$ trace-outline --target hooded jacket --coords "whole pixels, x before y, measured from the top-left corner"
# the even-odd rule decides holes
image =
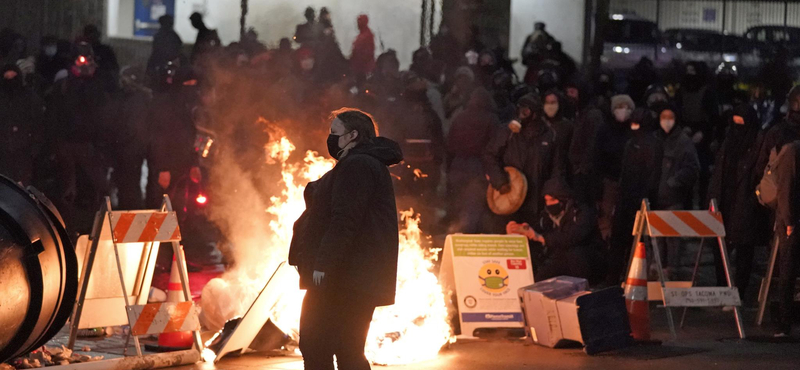
[[[379,137],[369,142],[361,143],[354,148],[319,180],[309,183],[304,193],[307,209],[294,225],[294,233],[289,254],[289,263],[298,267],[301,288],[335,291],[348,291],[360,299],[378,306],[393,304],[395,296],[398,252],[398,223],[394,192],[388,166],[399,163],[403,158],[399,145],[388,139]],[[320,287],[313,285],[312,276],[314,270],[326,273]]]
[[[657,204],[660,209],[666,209],[677,206],[686,208],[689,204],[694,186],[699,177],[700,167],[697,151],[692,141],[679,125],[680,120],[676,117],[676,124],[668,134],[661,127],[654,134],[663,141],[664,150]],[[675,112],[674,107],[663,106],[656,110],[658,116],[664,110],[669,109]]]
[[[558,155],[565,163],[565,171],[564,176],[571,181],[571,175],[580,163],[570,161],[570,149],[575,131],[575,124],[570,120],[565,118],[563,113],[568,104],[564,96],[557,90],[549,90],[543,96],[543,104],[546,97],[550,95],[555,95],[558,101],[559,109],[553,118],[546,117],[545,119],[549,124],[551,128],[555,133],[556,139],[556,144]]]
[[[769,219],[764,210],[758,203],[755,192],[756,187],[761,178],[761,174],[755,171],[756,164],[764,138],[760,131],[760,125],[757,114],[753,108],[743,104],[734,108],[733,115],[743,117],[745,123],[741,125],[730,122],[727,135],[717,155],[708,193],[708,200],[715,199],[719,208],[722,213],[728,240],[738,244],[752,244],[758,242],[757,238],[764,235],[758,233],[767,227],[762,221]]]
[[[515,134],[507,127],[500,128],[489,143],[483,155],[483,162],[493,188],[498,189],[509,183],[508,176],[503,167],[510,166],[521,171],[527,179],[528,189],[526,199],[515,217],[517,221],[529,221],[537,216],[543,208],[541,189],[545,181],[563,173],[563,169],[557,156],[555,133],[541,118],[537,117],[523,124],[521,132]]]
[[[491,94],[482,87],[473,92],[465,110],[455,116],[448,134],[447,144],[448,154],[447,160],[448,168],[454,158],[481,158],[483,152],[496,129],[500,126],[500,122],[494,111],[494,104]]]

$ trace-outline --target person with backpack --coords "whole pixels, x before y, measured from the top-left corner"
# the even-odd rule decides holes
[[[774,148],[770,150],[771,159],[765,174],[769,171],[774,175],[765,177],[759,185],[759,189],[768,190],[768,181],[771,176],[776,186],[775,213],[775,231],[779,241],[779,312],[777,337],[789,336],[793,319],[792,308],[794,302],[795,284],[800,266],[800,239],[795,229],[800,218],[800,194],[797,190],[798,184],[798,151],[800,136],[800,87],[796,86],[789,93],[787,104],[789,109],[785,121],[775,127],[770,131],[765,139],[765,144]],[[766,201],[771,200],[762,190],[760,200]],[[774,141],[776,145],[770,145]]]
[[[755,190],[758,183],[760,174],[754,170],[763,140],[757,113],[753,108],[745,104],[735,106],[729,119],[726,138],[721,146],[716,159],[713,173],[708,191],[708,200],[716,200],[717,208],[722,214],[726,232],[727,247],[731,250],[736,250],[734,282],[742,298],[746,297],[745,293],[748,287],[752,270],[755,248],[762,241],[768,217],[759,205]],[[724,268],[718,247],[713,249],[715,257],[717,286],[727,286]],[[700,207],[707,206],[708,202]]]

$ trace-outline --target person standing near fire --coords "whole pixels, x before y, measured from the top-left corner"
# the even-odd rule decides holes
[[[289,264],[297,267],[300,277],[300,289],[307,289],[302,309],[300,324],[300,347],[306,369],[334,370],[334,355],[339,369],[348,370],[370,369],[370,365],[364,355],[364,349],[371,320],[376,307],[394,304],[398,254],[398,231],[397,212],[391,176],[387,167],[399,163],[403,157],[398,143],[378,136],[372,116],[359,110],[344,108],[331,113],[331,130],[327,140],[328,152],[339,163],[320,179],[308,184],[304,193],[307,209],[295,224],[289,255]]]

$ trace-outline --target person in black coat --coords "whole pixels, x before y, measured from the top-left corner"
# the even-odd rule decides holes
[[[44,104],[37,94],[24,85],[23,74],[16,65],[9,64],[2,67],[0,74],[0,173],[25,186],[31,185],[34,168],[34,158],[41,145],[41,138],[44,115]]]
[[[529,94],[522,97],[517,104],[519,120],[497,130],[483,154],[483,162],[492,187],[503,193],[508,193],[510,189],[509,178],[503,167],[510,166],[516,168],[527,178],[528,191],[524,202],[519,210],[511,217],[514,221],[523,222],[532,222],[543,208],[541,189],[545,181],[562,173],[563,169],[557,156],[555,132],[547,126],[543,118],[541,99],[537,95]]]
[[[159,31],[154,35],[152,45],[152,52],[147,64],[147,75],[153,80],[158,79],[157,68],[162,67],[171,61],[176,61],[182,57],[182,50],[183,43],[180,37],[174,29],[174,17],[170,15],[164,15],[158,19],[160,26]]]
[[[775,170],[777,174],[777,201],[775,233],[779,240],[779,287],[780,311],[778,320],[779,326],[777,336],[786,336],[790,335],[792,324],[796,316],[793,311],[796,284],[796,280],[800,272],[800,242],[796,228],[800,219],[800,196],[798,192],[798,175],[800,171],[800,162],[796,137],[780,137],[777,141],[776,150],[779,154],[785,146],[789,146]],[[787,103],[789,111],[783,124],[786,130],[800,126],[800,87],[795,86],[789,94]]]
[[[561,92],[556,89],[549,89],[543,96],[543,104],[544,118],[550,128],[554,131],[556,138],[556,146],[559,158],[564,161],[565,171],[563,176],[567,179],[568,183],[572,183],[572,174],[577,164],[570,161],[569,152],[575,130],[575,124],[570,120],[564,117],[563,112],[566,105],[566,100]]]
[[[658,197],[652,208],[660,210],[687,210],[691,208],[694,187],[700,175],[700,165],[695,147],[688,135],[680,128],[677,108],[665,103],[659,103],[654,110],[658,113],[660,129],[656,131],[655,136],[663,141],[664,149],[659,186]],[[678,264],[682,251],[682,244],[680,238],[669,238],[665,243],[666,249],[661,251],[662,255],[663,267],[668,269],[671,264]],[[674,272],[675,268],[667,271]]]
[[[716,199],[718,210],[722,213],[726,231],[727,248],[736,250],[736,269],[735,286],[739,289],[740,295],[744,297],[749,283],[752,270],[754,254],[757,243],[764,241],[762,232],[768,227],[764,221],[769,219],[763,208],[759,206],[755,191],[761,175],[754,170],[763,140],[757,114],[753,108],[745,104],[740,104],[733,109],[726,138],[721,147],[717,156],[708,192],[709,200]],[[714,248],[716,260],[717,285],[727,285],[724,270],[718,249]]]
[[[469,234],[482,233],[483,229],[481,223],[484,215],[488,210],[485,199],[486,189],[488,185],[482,160],[482,154],[493,134],[500,127],[500,122],[494,111],[494,103],[491,95],[484,87],[474,90],[468,103],[466,109],[455,115],[448,135],[447,146],[448,151],[446,164],[448,205],[448,216],[451,231]]]
[[[300,324],[300,349],[307,369],[333,369],[332,359],[335,354],[339,369],[370,369],[369,363],[363,355],[366,338],[375,307],[394,304],[398,255],[398,222],[392,179],[387,166],[399,163],[403,158],[398,143],[377,136],[371,116],[357,110],[344,109],[333,112],[330,136],[327,142],[330,155],[339,160],[336,166],[319,180],[309,184],[304,193],[307,209],[295,224],[289,255],[289,263],[297,267],[300,274],[300,288],[308,290],[303,305]]]
[[[618,284],[627,264],[633,240],[632,232],[636,214],[640,207],[643,199],[657,199],[664,150],[661,141],[652,135],[655,128],[655,118],[653,112],[645,108],[637,108],[633,113],[631,119],[631,138],[625,146],[622,162],[620,181],[620,196],[615,211],[610,242],[609,271],[607,282],[612,285]]]
[[[545,183],[543,189],[545,209],[531,224],[526,223],[518,224],[512,221],[507,226],[507,232],[524,235],[534,242],[531,246],[534,265],[535,280],[540,281],[556,276],[565,275],[584,278],[595,284],[602,276],[605,265],[600,252],[604,244],[597,225],[597,218],[594,208],[574,200],[570,189],[563,179],[553,178]]]
[[[612,230],[614,210],[619,198],[619,181],[622,168],[622,160],[626,144],[630,137],[630,120],[635,104],[629,95],[614,95],[611,100],[610,108],[612,113],[607,122],[598,132],[596,138],[594,157],[595,167],[602,179],[602,194],[600,198],[598,221],[604,240],[609,240]]]

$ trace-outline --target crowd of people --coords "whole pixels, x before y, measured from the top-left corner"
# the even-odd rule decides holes
[[[197,131],[212,131],[227,139],[226,148],[244,160],[263,153],[265,131],[257,118],[286,123],[283,128],[309,140],[304,145],[317,148],[328,133],[328,113],[345,105],[374,114],[380,135],[399,142],[405,162],[392,168],[399,205],[413,205],[427,217],[428,233],[516,233],[529,237],[536,279],[565,275],[585,277],[598,284],[620,284],[631,250],[633,222],[644,198],[657,210],[705,209],[713,198],[724,217],[729,248],[735,251],[735,281],[743,297],[749,288],[755,248],[766,245],[774,232],[781,241],[782,333],[790,321],[789,305],[800,258],[798,237],[793,233],[800,206],[795,155],[800,134],[800,89],[784,86],[791,78],[773,79],[775,86],[754,83],[748,91],[741,90],[735,66],[724,64],[712,72],[704,62],[675,63],[670,80],[645,58],[623,79],[608,70],[582,71],[539,22],[520,53],[528,72],[520,78],[502,48],[486,48],[477,27],[463,43],[444,24],[428,46],[415,50],[410,68],[402,71],[396,51],[378,49],[366,14],[355,19],[359,32],[346,57],[339,45],[328,8],[307,10],[293,37],[281,39],[277,48],[266,47],[251,28],[239,41],[225,46],[197,12],[190,18],[199,35],[187,54],[169,16],[162,16],[146,68],[120,67],[112,48],[102,43],[98,28],[89,24],[74,42],[44,36],[38,54],[29,54],[26,38],[7,29],[0,31],[0,54],[3,76],[0,92],[0,129],[3,141],[0,172],[25,185],[32,184],[47,193],[62,213],[72,234],[87,233],[101,197],[114,193],[120,208],[158,207],[163,193],[170,193],[189,182],[202,182],[205,174],[196,145]],[[486,204],[487,186],[504,195],[512,190],[506,167],[515,167],[527,180],[527,194],[521,207],[510,216],[495,215]],[[682,250],[681,240],[673,239],[662,252],[667,274],[675,278]],[[721,261],[717,258],[717,282],[726,283]],[[766,181],[773,185],[774,192],[755,193]],[[145,162],[148,173],[145,191],[139,186]],[[779,175],[765,176],[765,168]]]

